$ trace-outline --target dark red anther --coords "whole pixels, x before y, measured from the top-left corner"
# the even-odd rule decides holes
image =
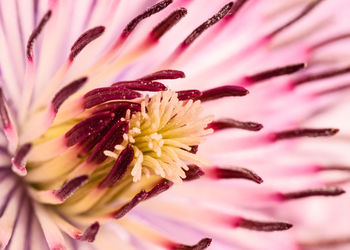
[[[339,132],[339,129],[331,128],[318,129],[304,128],[300,128],[302,129],[285,130],[287,131],[278,132],[271,135],[272,142],[273,141],[296,138],[301,137],[323,137],[332,136]]]
[[[153,198],[154,197],[168,190],[173,184],[174,183],[170,181],[165,179],[162,179],[158,184],[149,191],[147,193],[147,199]]]
[[[114,212],[112,216],[116,219],[118,219],[124,216],[125,215],[132,209],[141,202],[148,198],[148,194],[145,190],[141,190],[138,194],[135,195],[131,201],[127,203],[115,212]]]
[[[207,90],[203,91],[201,96],[198,99],[202,101],[202,102],[209,101],[225,97],[234,96],[244,96],[248,94],[249,92],[248,90],[242,87],[238,86],[228,85],[224,85],[226,86],[223,86]]]
[[[210,122],[212,123],[208,124],[208,128],[212,128],[215,132],[216,131],[233,128],[241,129],[251,131],[259,131],[264,127],[261,124],[253,122],[244,122],[232,119],[226,118],[228,119],[221,119],[216,121]]]
[[[112,169],[104,179],[100,182],[98,187],[101,188],[106,188],[106,187],[110,188],[117,184],[124,176],[133,159],[134,155],[134,150],[129,144],[119,155]]]
[[[88,227],[82,235],[78,235],[77,234],[76,239],[82,241],[92,242],[94,241],[100,227],[100,226],[98,222],[96,222],[94,223]]]
[[[150,36],[153,41],[157,41],[168,31],[175,25],[187,14],[187,10],[184,8],[179,8],[173,12],[165,19],[160,23],[151,31]]]
[[[234,226],[251,230],[258,231],[272,232],[273,231],[282,231],[290,229],[292,226],[291,224],[282,222],[264,222],[252,220],[249,220],[244,218],[240,218],[239,220],[234,222]]]
[[[156,4],[149,8],[141,14],[137,16],[131,21],[128,24],[124,29],[122,32],[121,36],[124,38],[128,37],[130,34],[142,20],[151,16],[152,15],[157,13],[161,11],[170,5],[173,1],[174,0],[164,0]]]
[[[117,82],[113,84],[112,85],[112,86],[122,88],[126,88],[131,90],[146,91],[162,91],[167,90],[167,87],[161,83],[159,82],[153,82],[149,80],[136,80],[134,81],[127,81]]]
[[[16,166],[20,167],[24,167],[25,163],[23,162],[25,158],[29,152],[32,147],[32,145],[31,143],[28,143],[21,145],[15,154],[15,156],[13,158],[12,163]]]
[[[104,33],[105,29],[105,27],[103,26],[100,26],[90,29],[82,34],[76,41],[71,48],[71,52],[69,56],[69,58],[71,61],[90,43],[99,37]]]
[[[111,113],[101,113],[88,118],[77,124],[65,134],[65,138],[66,146],[70,147],[82,141],[93,134],[99,132],[104,129],[113,118],[115,116]]]
[[[75,93],[85,84],[88,79],[87,77],[82,77],[72,82],[66,86],[56,93],[56,94],[51,102],[52,104],[53,111],[57,113],[59,108],[63,103],[65,101],[72,95]]]
[[[91,154],[87,160],[88,163],[92,162],[98,164],[102,163],[107,157],[104,153],[105,150],[110,150],[114,151],[114,146],[117,145],[121,144],[123,141],[123,134],[128,132],[129,125],[127,121],[118,121],[111,127],[107,133],[100,141],[96,146]]]
[[[350,73],[350,67],[349,65],[342,68],[329,70],[317,73],[309,74],[307,74],[296,79],[292,81],[292,87],[296,87],[303,84],[319,80],[324,79],[335,77],[340,75]]]
[[[249,82],[247,83],[255,83],[279,76],[292,74],[299,71],[307,66],[306,65],[305,63],[300,63],[298,64],[294,64],[281,67],[268,70],[249,76],[245,77],[245,80]]]
[[[135,91],[123,88],[111,87],[106,87],[104,88],[98,88],[91,91],[84,95],[84,103],[83,105],[85,109],[88,109],[99,104],[109,101],[114,100],[123,100],[134,99],[142,96],[141,95],[141,94]]]
[[[262,178],[252,171],[248,169],[244,168],[235,167],[233,168],[214,168],[214,169],[210,171],[213,176],[220,179],[244,179],[253,181],[259,184],[263,182]]]
[[[39,25],[34,29],[29,38],[27,43],[26,54],[29,61],[30,59],[30,62],[33,58],[33,46],[34,42],[37,38],[41,32],[42,30],[49,20],[53,11],[50,10],[46,12],[46,13],[43,17],[39,23]]]
[[[88,177],[87,175],[83,175],[75,178],[66,183],[59,189],[54,192],[54,195],[59,199],[62,201],[64,201],[73,194],[73,192],[83,185],[88,181]]]
[[[0,118],[3,128],[6,129],[10,127],[11,126],[11,122],[9,116],[6,103],[5,97],[4,97],[2,89],[0,87]]]
[[[101,113],[110,112],[115,114],[116,118],[117,119],[125,116],[126,110],[128,110],[128,108],[131,112],[132,113],[141,111],[141,105],[138,103],[128,102],[124,101],[120,101],[118,102],[110,102],[97,106],[94,110],[94,114]]]
[[[197,145],[193,145],[195,146],[190,146],[191,148],[192,149],[188,152],[195,154],[199,151],[198,150],[199,146]]]
[[[176,92],[178,96],[178,99],[181,100],[197,99],[201,96],[201,92],[198,90],[185,90],[181,91],[178,91]]]
[[[202,250],[207,249],[210,245],[212,241],[213,240],[209,238],[205,238],[201,240],[196,244],[191,246],[190,245],[178,244],[173,244],[168,248],[171,250]]]
[[[161,79],[167,80],[172,79],[185,78],[185,73],[181,71],[175,70],[160,70],[162,71],[158,71],[145,76],[139,79],[140,80],[150,81],[159,80],[163,80]]]
[[[267,35],[267,38],[272,38],[278,34],[294,24],[307,15],[318,5],[324,0],[315,0],[310,3],[295,17],[286,23],[276,29]]]
[[[328,187],[316,188],[293,192],[285,193],[279,193],[278,196],[283,200],[291,200],[304,198],[316,196],[338,196],[345,193],[345,190],[342,189],[338,187],[334,187],[330,186]]]
[[[184,181],[190,181],[198,179],[206,173],[202,170],[202,169],[195,165],[191,164],[192,165],[188,165],[189,169],[185,171],[186,175],[185,179],[184,177],[183,180]]]
[[[196,28],[181,44],[181,47],[187,47],[191,44],[206,30],[210,27],[218,22],[227,15],[230,11],[233,5],[233,2],[229,2],[231,3],[226,4],[222,9],[213,16]]]

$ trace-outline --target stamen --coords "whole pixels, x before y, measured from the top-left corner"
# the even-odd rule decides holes
[[[201,240],[196,244],[191,246],[187,245],[179,244],[170,247],[170,250],[203,250],[209,247],[212,241],[213,240],[209,238],[205,238]]]
[[[188,47],[191,44],[206,30],[210,27],[215,24],[228,14],[231,9],[233,5],[233,2],[229,2],[231,3],[226,4],[220,11],[203,23],[194,30],[181,44],[181,47],[184,48]]]
[[[305,198],[315,196],[338,196],[345,193],[345,190],[342,189],[338,187],[334,187],[330,186],[332,187],[327,187],[311,189],[294,192],[284,193],[277,194],[283,200],[291,200]]]
[[[306,67],[306,63],[301,63],[297,64],[294,64],[281,67],[268,70],[249,76],[245,77],[244,80],[249,84],[251,84],[267,80],[268,79],[284,75],[288,75],[297,72]]]
[[[272,38],[289,27],[294,24],[307,15],[318,5],[324,0],[315,0],[307,5],[298,15],[291,20],[284,24],[267,35],[267,38],[270,39]]]
[[[208,128],[212,128],[214,131],[218,131],[231,128],[235,128],[242,129],[250,131],[260,131],[263,127],[263,125],[258,123],[252,122],[244,122],[232,119],[226,118],[228,119],[222,119],[215,121],[214,121],[209,124],[208,123]]]
[[[244,88],[239,86],[238,86],[227,85],[223,86],[207,90],[202,92],[202,94],[198,99],[202,101],[202,102],[209,101],[217,99],[224,97],[235,96],[244,96],[248,94],[249,92],[248,90]]]
[[[200,97],[202,93],[198,90],[184,90],[182,91],[178,91],[176,92],[178,96],[177,96],[179,100],[187,100],[191,99],[194,100],[199,98]]]
[[[83,96],[83,108],[88,109],[99,104],[112,100],[116,100],[121,99],[119,100],[128,99],[133,99],[137,98],[141,96],[141,94],[135,91],[127,89],[123,89],[114,87],[107,87],[103,88],[99,88],[92,90]]]
[[[3,91],[0,87],[0,117],[3,128],[4,129],[10,128],[11,127],[11,123],[8,112],[5,98],[3,94]]]
[[[199,146],[197,145],[193,145],[195,146],[190,146],[191,148],[189,152],[195,154],[199,151],[198,150]]]
[[[101,105],[95,108],[93,111],[94,114],[100,113],[111,112],[115,114],[117,120],[118,119],[122,117],[125,117],[126,111],[126,110],[130,110],[131,112],[132,113],[141,111],[141,104],[137,103],[129,102],[117,101],[115,102],[109,102]]]
[[[20,146],[15,155],[11,160],[13,165],[12,167],[13,171],[22,176],[26,175],[27,172],[25,167],[26,165],[26,161],[25,159],[32,146],[32,144],[28,143],[21,146]]]
[[[171,13],[169,16],[160,23],[152,30],[150,34],[150,38],[154,41],[158,41],[161,37],[175,25],[187,14],[187,10],[184,8],[180,8]]]
[[[350,66],[348,66],[338,69],[334,69],[313,74],[308,74],[300,77],[296,79],[291,82],[291,87],[296,87],[306,83],[324,79],[335,77],[340,75],[349,73],[350,71]]]
[[[149,80],[137,80],[133,81],[125,81],[119,82],[112,84],[112,86],[120,88],[126,88],[131,90],[148,91],[162,91],[167,90],[167,87],[161,83],[159,82],[153,82]]]
[[[81,122],[77,124],[65,134],[65,143],[67,147],[70,147],[82,141],[89,136],[98,132],[104,129],[109,123],[113,118],[113,114],[109,113],[102,113],[88,118]]]
[[[234,168],[220,168],[218,167],[206,172],[210,175],[215,178],[224,179],[245,179],[253,181],[259,184],[263,182],[262,178],[249,169],[236,167]]]
[[[106,187],[110,188],[117,184],[123,177],[124,176],[134,157],[134,151],[133,149],[129,144],[119,155],[112,169],[106,177],[102,180],[98,186],[98,188],[106,188]]]
[[[171,79],[185,78],[185,74],[183,71],[173,70],[160,70],[162,71],[158,71],[145,76],[139,79],[140,80],[150,81],[166,79],[166,80]]]
[[[173,184],[174,183],[170,181],[165,179],[162,179],[158,184],[149,191],[147,193],[147,199],[153,198],[154,197],[168,190]]]
[[[121,218],[128,213],[128,212],[142,201],[143,201],[148,197],[148,193],[144,190],[142,190],[137,194],[136,194],[134,198],[129,202],[127,203],[115,212],[114,212],[112,216],[116,219],[120,219]]]
[[[333,93],[345,91],[350,89],[350,84],[345,84],[343,85],[331,88],[317,92],[316,95],[320,96],[322,95],[331,94]]]
[[[91,225],[91,226],[86,229],[83,235],[77,235],[76,238],[78,240],[90,242],[92,242],[94,241],[97,234],[100,226],[98,222],[96,222]]]
[[[39,24],[33,31],[31,34],[27,43],[26,53],[28,61],[32,61],[33,57],[33,46],[34,42],[39,35],[46,24],[49,20],[51,16],[52,12],[50,9],[44,16],[41,20]]]
[[[189,169],[185,171],[186,175],[185,179],[184,177],[183,180],[184,181],[190,181],[198,179],[206,173],[200,168],[196,165],[191,164],[187,166]]]
[[[103,26],[99,26],[94,28],[93,28],[83,33],[76,41],[71,48],[71,52],[69,56],[69,58],[72,62],[76,56],[90,43],[99,37],[104,33],[105,29],[105,27]]]
[[[290,229],[292,226],[291,224],[282,222],[264,222],[252,220],[250,220],[243,218],[241,218],[237,221],[239,222],[235,222],[235,226],[242,228],[243,228],[256,231],[263,231],[267,232],[278,231],[282,231]]]
[[[105,150],[113,150],[115,145],[121,144],[123,141],[123,135],[128,132],[129,126],[128,122],[124,121],[119,121],[111,128],[110,128],[108,132],[96,146],[94,150],[91,154],[87,160],[88,163],[93,162],[97,164],[99,164],[103,162],[107,157],[104,153]]]
[[[60,189],[55,191],[54,194],[56,197],[62,201],[66,200],[69,197],[73,194],[75,190],[76,190],[83,185],[88,181],[88,177],[87,175],[83,175],[78,177],[77,177],[64,184]]]
[[[65,87],[60,90],[54,97],[52,101],[51,100],[52,110],[56,113],[57,113],[59,108],[63,103],[66,100],[72,95],[78,91],[86,82],[88,79],[87,77],[83,77],[81,78],[76,80],[69,84]]]
[[[124,38],[128,37],[130,34],[143,19],[150,17],[150,16],[159,12],[164,9],[168,6],[174,1],[172,0],[164,0],[160,2],[147,9],[146,11],[136,17],[131,21],[129,23],[124,29],[122,33],[121,37]]]
[[[303,128],[301,129],[297,129],[284,131],[273,134],[271,136],[272,141],[275,141],[287,139],[302,137],[323,137],[332,136],[339,132],[339,129],[332,128],[316,129]]]

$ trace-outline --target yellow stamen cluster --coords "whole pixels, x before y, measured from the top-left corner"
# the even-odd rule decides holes
[[[202,143],[205,135],[212,133],[212,129],[206,129],[207,125],[212,121],[212,116],[200,117],[202,110],[200,101],[187,100],[183,102],[179,100],[176,93],[172,91],[163,91],[156,94],[150,98],[147,95],[141,104],[141,111],[132,115],[128,112],[125,120],[129,120],[130,128],[128,133],[124,135],[124,141],[122,145],[116,145],[114,152],[109,151],[105,151],[105,155],[116,158],[125,145],[132,144],[135,153],[134,160],[131,165],[132,167],[131,173],[134,182],[141,180],[142,176],[157,175],[177,183],[187,176],[184,170],[188,169],[187,164],[191,163],[199,165],[204,165],[208,164],[206,160],[195,154],[189,152],[192,146],[198,145]]]

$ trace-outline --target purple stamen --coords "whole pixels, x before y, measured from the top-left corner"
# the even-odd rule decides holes
[[[94,241],[100,227],[99,223],[97,222],[95,222],[87,228],[83,234],[84,235],[77,235],[76,238],[78,240],[90,242],[92,242]]]
[[[106,102],[106,101],[115,100],[135,99],[136,98],[141,97],[141,94],[135,91],[123,88],[111,87],[107,87],[103,88],[98,88],[91,91],[84,95],[83,100],[84,98],[83,108],[88,109],[99,104]]]
[[[150,81],[159,80],[166,79],[164,80],[172,79],[185,78],[185,73],[181,71],[175,70],[161,70],[145,76],[139,79],[139,80]]]
[[[171,0],[164,0],[160,2],[147,9],[146,11],[141,14],[137,16],[131,21],[128,24],[124,29],[122,32],[121,36],[124,38],[128,37],[130,34],[143,19],[150,17],[150,16],[159,12],[164,9],[168,6],[174,1]]]
[[[112,84],[113,87],[124,88],[130,89],[130,90],[149,91],[162,91],[167,90],[167,87],[161,83],[159,82],[153,82],[149,80],[137,80],[133,81],[125,81],[119,82]]]
[[[267,232],[278,231],[282,231],[290,229],[292,226],[291,224],[282,222],[265,222],[250,220],[244,218],[240,218],[240,220],[234,225],[240,228],[243,228],[256,231],[263,231]]]
[[[210,171],[213,176],[220,179],[244,179],[253,181],[259,184],[263,182],[262,178],[252,171],[248,169],[244,168],[234,167],[236,168],[216,168],[211,171]]]
[[[305,198],[315,196],[338,196],[345,193],[345,190],[342,189],[338,187],[334,187],[330,186],[330,187],[317,188],[313,189],[309,189],[295,192],[283,193],[279,193],[280,198],[283,200],[291,200]]]
[[[198,150],[199,146],[197,145],[193,145],[195,146],[190,146],[191,148],[192,149],[188,152],[195,154],[199,151]]]
[[[32,144],[31,143],[27,143],[20,146],[12,160],[13,165],[19,170],[22,172],[25,172],[25,168],[26,162],[25,158],[29,152],[32,146]]]
[[[112,216],[116,219],[118,219],[122,217],[126,214],[133,208],[137,205],[142,201],[143,201],[148,197],[148,193],[144,190],[142,190],[137,194],[135,195],[133,199],[129,202],[127,203],[115,212],[114,212]]]
[[[209,247],[212,241],[213,240],[209,238],[205,238],[201,240],[196,244],[191,246],[187,245],[179,244],[177,244],[173,246],[170,247],[170,250],[203,250]]]
[[[248,94],[249,92],[248,90],[242,87],[238,86],[228,85],[224,85],[226,86],[223,86],[207,90],[202,92],[202,94],[198,99],[202,101],[202,102],[209,101],[217,99],[224,97],[235,96],[244,96]]]
[[[64,201],[71,196],[74,192],[88,181],[88,177],[87,175],[83,175],[75,178],[66,183],[59,189],[54,192],[54,195],[59,199],[62,201]]]
[[[183,178],[183,181],[190,181],[198,179],[206,173],[202,170],[202,169],[195,165],[192,164],[187,166],[190,168],[186,171],[185,170],[186,176],[186,178]]]
[[[220,11],[203,23],[194,30],[181,44],[182,49],[183,48],[187,47],[191,44],[206,30],[210,27],[218,22],[228,14],[231,9],[233,5],[233,2],[229,2],[231,3],[226,4]]]
[[[115,123],[113,127],[111,127],[107,133],[97,145],[87,160],[88,163],[92,162],[98,164],[102,163],[107,157],[104,153],[105,150],[114,150],[114,146],[117,145],[121,144],[123,141],[123,133],[127,133],[129,126],[128,122],[124,121],[119,121]]]
[[[268,79],[284,75],[288,75],[297,72],[306,67],[306,64],[304,63],[300,63],[298,64],[294,64],[281,67],[268,70],[249,76],[245,77],[245,80],[249,83],[256,83],[262,81],[264,81]]]
[[[159,183],[148,192],[147,193],[147,199],[153,198],[154,197],[168,190],[173,184],[174,183],[170,181],[165,179],[162,179]]]
[[[129,144],[119,155],[112,169],[106,177],[102,180],[98,186],[98,188],[110,188],[117,184],[124,176],[133,159],[134,155],[134,150]]]
[[[88,118],[81,122],[77,124],[65,134],[65,138],[66,146],[70,147],[82,141],[86,138],[104,129],[109,123],[113,118],[115,116],[111,113],[102,113]]]
[[[51,16],[52,12],[50,9],[49,11],[47,11],[43,18],[41,20],[38,26],[34,29],[29,38],[27,44],[26,53],[28,60],[32,61],[33,57],[33,46],[34,42],[37,38],[46,24],[49,20]]]
[[[275,141],[287,139],[302,137],[323,137],[332,136],[339,132],[339,129],[332,128],[316,129],[304,128],[302,129],[296,129],[279,132],[272,134],[271,137],[272,141]]]
[[[105,29],[105,27],[103,26],[100,26],[90,29],[82,34],[76,41],[71,48],[71,52],[69,56],[69,58],[72,62],[76,56],[90,43],[99,37],[104,33]]]
[[[259,131],[264,127],[261,124],[253,122],[244,122],[232,119],[219,119],[221,120],[214,121],[209,124],[208,123],[208,128],[212,128],[215,131],[223,130],[225,129],[234,128],[246,130],[251,131]]]
[[[0,118],[3,128],[6,129],[10,127],[11,127],[11,123],[8,112],[5,98],[3,94],[3,92],[1,88],[0,89]]]
[[[129,109],[131,112],[132,113],[141,111],[141,105],[138,103],[128,102],[124,102],[120,101],[122,102],[109,102],[101,105],[95,108],[94,113],[94,114],[101,113],[110,112],[115,114],[115,117],[117,120],[125,116],[126,111]]]
[[[66,100],[72,95],[78,91],[86,82],[89,79],[86,77],[82,77],[72,82],[63,88],[58,92],[56,94],[51,102],[52,104],[52,108],[55,113],[57,113],[59,108],[63,103]]]
[[[175,25],[187,14],[187,10],[184,8],[180,8],[171,13],[169,16],[160,23],[151,31],[150,35],[152,39],[152,40],[157,41],[168,31]]]
[[[179,100],[181,100],[198,99],[201,95],[202,93],[198,90],[184,90],[182,91],[178,91],[176,92],[178,96],[177,96]]]

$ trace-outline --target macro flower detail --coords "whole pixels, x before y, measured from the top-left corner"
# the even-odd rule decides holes
[[[346,192],[347,175],[346,158],[341,150],[333,152],[327,143],[339,145],[343,135],[343,123],[333,119],[350,85],[332,81],[337,77],[344,77],[350,70],[346,64],[346,57],[327,56],[327,49],[349,38],[349,33],[327,34],[330,29],[312,14],[343,6],[345,0],[327,1],[318,0],[302,1],[294,0],[270,6],[260,0],[213,1],[173,0],[129,2],[124,0],[90,1],[47,0],[43,1],[17,0],[0,3],[0,118],[2,124],[0,178],[1,191],[0,214],[0,249],[158,249],[181,250],[226,249],[308,249],[347,245],[347,238],[332,234],[326,235],[326,240],[314,231],[315,222],[306,215],[314,206],[307,201],[320,201],[320,210]],[[345,24],[340,13],[331,26]],[[318,116],[327,114],[330,118],[319,121]]]

